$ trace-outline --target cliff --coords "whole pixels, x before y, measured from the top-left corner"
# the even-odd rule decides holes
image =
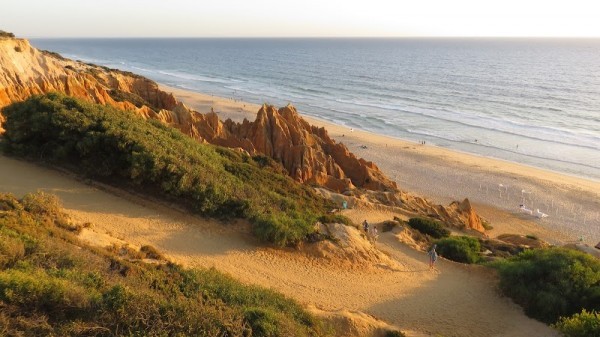
[[[245,121],[239,124],[230,120],[220,121],[215,113],[203,114],[190,113],[188,109],[180,105],[170,113],[161,112],[159,117],[166,123],[178,126],[187,134],[210,143],[232,148],[240,148],[252,155],[260,154],[268,156],[281,163],[291,177],[300,182],[322,186],[337,191],[342,191],[358,187],[376,190],[396,190],[396,184],[385,176],[375,164],[358,158],[343,145],[330,138],[325,129],[312,126],[299,116],[295,108],[291,105],[278,109],[272,106],[265,105],[260,109],[254,122]]]
[[[218,145],[242,149],[253,155],[260,154],[268,156],[281,163],[291,177],[300,182],[319,185],[338,191],[359,187],[370,189],[396,189],[396,185],[383,174],[375,164],[356,157],[342,144],[338,144],[328,136],[325,129],[313,127],[300,117],[293,106],[278,109],[265,105],[259,112],[254,122],[235,123],[229,120],[222,123],[214,113],[201,114],[176,101],[172,94],[161,91],[155,82],[135,74],[64,59],[57,54],[37,50],[24,39],[1,39],[0,44],[0,108],[16,101],[21,101],[32,95],[56,91],[97,103],[111,105],[122,109],[135,111],[143,117],[157,119],[196,139]],[[0,130],[2,121],[0,116]]]
[[[10,38],[0,38],[0,108],[33,95],[55,91],[96,103],[111,105],[121,109],[134,111],[145,118],[158,120],[181,131],[185,134],[199,141],[241,150],[251,155],[265,155],[280,163],[290,176],[300,182],[324,187],[337,192],[343,192],[357,187],[383,193],[399,193],[396,183],[392,181],[373,163],[357,157],[343,144],[331,139],[325,129],[313,126],[304,120],[291,105],[279,109],[266,105],[259,110],[255,121],[234,122],[230,120],[221,121],[214,112],[204,114],[196,112],[175,99],[173,95],[160,90],[156,83],[136,74],[66,59],[55,53],[41,51],[31,46],[27,40]],[[453,226],[463,222],[468,227],[483,232],[481,221],[467,202],[445,207],[415,197],[400,202],[404,208],[413,209],[425,215],[433,215],[443,219],[452,219]],[[4,132],[2,126],[3,118],[0,113],[0,133]],[[396,202],[388,200],[379,200],[390,205]]]

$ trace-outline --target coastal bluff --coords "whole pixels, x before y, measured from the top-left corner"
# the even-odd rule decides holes
[[[2,38],[0,42],[0,108],[15,102],[24,100],[31,96],[55,91],[96,103],[110,105],[120,109],[134,111],[145,118],[159,120],[200,141],[228,147],[242,149],[251,155],[265,155],[281,163],[289,175],[299,182],[318,185],[340,192],[357,187],[375,190],[397,190],[396,184],[385,176],[375,164],[356,157],[343,144],[337,143],[329,137],[325,129],[312,126],[300,117],[293,106],[289,106],[279,109],[265,105],[259,112],[255,121],[251,122],[236,123],[229,120],[222,122],[215,113],[202,114],[191,109],[176,100],[172,94],[162,91],[155,82],[136,74],[66,59],[55,53],[35,49],[26,39]],[[0,134],[2,130],[3,117],[0,115]]]
[[[468,206],[458,204],[447,206],[437,205],[425,199],[400,191],[395,182],[387,177],[375,163],[357,157],[343,144],[332,139],[325,128],[313,126],[301,117],[293,106],[278,108],[265,104],[260,108],[254,121],[245,120],[236,122],[229,119],[222,122],[214,111],[203,114],[192,109],[180,102],[171,94],[160,89],[157,83],[144,77],[128,72],[67,59],[55,53],[36,49],[26,39],[0,38],[0,109],[14,102],[22,101],[33,95],[51,92],[58,92],[95,103],[113,106],[120,109],[132,111],[146,119],[154,119],[179,130],[198,141],[235,149],[253,156],[259,155],[268,157],[279,163],[291,178],[302,183],[326,188],[338,193],[354,193],[358,188],[378,194],[372,198],[380,203],[405,209],[416,215],[432,216],[458,228],[469,228],[483,233],[480,217]],[[0,135],[4,117],[0,114]]]

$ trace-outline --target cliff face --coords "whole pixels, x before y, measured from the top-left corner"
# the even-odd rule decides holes
[[[145,118],[157,119],[200,141],[227,147],[240,149],[252,155],[259,154],[268,156],[281,163],[291,177],[300,182],[322,186],[334,191],[340,192],[357,187],[366,189],[370,199],[385,205],[392,205],[424,215],[435,217],[453,226],[470,228],[483,232],[481,220],[473,210],[468,200],[445,207],[397,190],[396,184],[385,176],[375,164],[356,157],[346,146],[331,139],[325,129],[313,126],[301,118],[293,106],[287,106],[279,109],[265,105],[259,111],[255,121],[244,120],[241,124],[228,120],[222,122],[214,112],[202,114],[192,110],[176,100],[173,95],[160,90],[155,82],[134,74],[65,59],[56,54],[40,51],[32,47],[27,40],[0,38],[0,109],[13,102],[27,99],[31,95],[57,91],[92,102],[114,106],[121,109],[134,111]],[[0,113],[0,133],[4,132],[2,126],[3,118]]]
[[[111,105],[121,109],[136,111],[141,117],[157,119],[198,140],[233,148],[241,148],[249,153],[266,155],[281,163],[291,177],[300,182],[319,185],[338,191],[359,187],[381,190],[396,190],[396,184],[385,176],[375,164],[356,157],[342,144],[337,143],[329,137],[325,129],[312,126],[302,119],[291,105],[278,110],[271,106],[265,106],[259,111],[255,122],[236,123],[229,120],[221,122],[215,113],[201,114],[176,101],[172,94],[161,91],[156,83],[138,75],[65,59],[55,54],[40,51],[30,45],[28,41],[20,39],[0,39],[0,108],[13,102],[23,100],[32,95],[56,91],[97,103]],[[0,133],[3,119],[0,114]]]
[[[230,120],[220,121],[215,113],[203,115],[186,113],[186,108],[179,106],[170,115],[162,113],[160,117],[164,122],[190,126],[183,127],[184,132],[213,144],[234,148],[240,148],[252,155],[261,154],[268,156],[281,163],[291,177],[300,182],[323,186],[336,191],[343,191],[357,186],[375,190],[397,190],[396,184],[385,176],[375,164],[358,158],[348,150],[346,146],[331,139],[325,129],[312,126],[299,116],[295,108],[291,105],[278,109],[272,106],[264,105],[259,111],[254,122],[245,121],[239,124]]]
[[[0,108],[16,101],[22,101],[32,95],[55,91],[97,103],[111,105],[121,109],[138,111],[142,115],[148,114],[150,107],[143,105],[137,106],[128,100],[116,100],[110,93],[115,92],[126,92],[143,98],[151,106],[168,109],[173,108],[176,104],[175,98],[170,94],[160,91],[157,84],[145,78],[116,71],[112,72],[100,67],[88,65],[61,58],[38,50],[32,47],[26,39],[0,39]],[[4,119],[0,118],[0,133],[2,130],[1,123]]]

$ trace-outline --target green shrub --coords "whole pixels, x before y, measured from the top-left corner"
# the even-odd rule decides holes
[[[562,317],[552,326],[561,332],[566,337],[600,337],[600,313],[593,311],[589,312],[583,309],[581,313],[577,313],[570,317]]]
[[[41,192],[34,193],[27,193],[23,198],[21,202],[25,210],[32,214],[36,215],[52,217],[61,216],[62,218],[62,214],[60,200],[55,195],[39,191]]]
[[[493,228],[493,227],[488,221],[484,220],[482,220],[482,225],[485,230],[492,230]]]
[[[22,205],[17,198],[13,195],[9,193],[4,193],[0,192],[0,211],[12,211],[16,210],[19,211],[23,209]]]
[[[33,273],[16,270],[10,270],[5,272],[0,273],[0,300],[6,303],[19,306],[25,310],[45,311],[53,315],[62,315],[68,310],[70,311],[89,308],[91,304],[90,294],[82,287],[69,281],[53,277],[43,272],[37,272]]]
[[[277,336],[277,318],[275,314],[269,311],[262,308],[252,307],[245,310],[244,317],[247,322],[248,322],[252,329],[252,336],[261,337],[270,337]]]
[[[57,225],[52,213],[61,214],[62,208],[48,214],[32,206],[31,201],[44,198],[35,196],[28,197],[28,212],[20,201],[9,195],[0,194],[0,205],[9,209],[3,210],[0,219],[0,256],[13,249],[19,261],[0,264],[0,335],[15,336],[249,336],[328,336],[321,323],[294,301],[270,290],[241,284],[231,277],[213,270],[187,270],[173,264],[148,264],[127,261],[129,249],[122,259],[119,254],[122,249],[116,246],[115,251],[91,248],[73,238],[68,231]],[[155,252],[153,248],[143,248],[144,253]],[[126,267],[129,272],[121,273]]]
[[[447,237],[450,235],[450,231],[445,228],[442,224],[436,221],[430,219],[424,218],[410,218],[408,224],[409,226],[419,231],[424,234],[430,235],[434,238],[438,238]]]
[[[347,217],[343,215],[339,214],[325,214],[327,215],[322,215],[318,220],[322,223],[340,223],[348,226],[352,226],[353,224],[351,220]]]
[[[11,38],[15,38],[15,35],[13,33],[4,31],[2,30],[0,30],[0,37]]]
[[[569,316],[579,312],[583,309],[600,311],[600,261],[592,256],[578,251],[561,248],[549,248],[545,249],[526,250],[518,255],[503,261],[497,262],[494,266],[498,269],[500,277],[500,289],[517,303],[523,306],[527,315],[548,323],[555,322],[560,316]]]
[[[385,332],[384,337],[406,337],[406,336],[403,332],[395,330],[389,330]]]
[[[396,227],[400,225],[400,222],[396,220],[387,220],[389,221],[384,221],[382,224],[382,232],[387,232],[391,231]]]
[[[437,250],[440,255],[448,259],[458,262],[471,264],[479,261],[479,253],[481,249],[479,241],[475,238],[466,236],[454,236],[450,237],[444,238],[437,241]]]
[[[118,110],[107,106],[93,104],[54,93],[41,96],[34,96],[25,101],[4,108],[3,112],[6,117],[3,147],[7,153],[45,160],[97,179],[128,186],[152,193],[157,193],[164,198],[177,201],[198,213],[221,218],[240,217],[249,219],[253,224],[254,233],[261,239],[281,245],[294,245],[314,231],[313,225],[317,218],[331,208],[331,202],[315,194],[313,190],[277,172],[276,166],[269,160],[259,156],[253,158],[232,150],[207,144],[202,144],[174,129],[154,120],[147,121],[131,112]]]
[[[525,237],[532,240],[539,240],[539,238],[537,236],[529,234],[530,235],[526,235]]]
[[[134,93],[126,92],[118,89],[108,90],[108,93],[112,99],[118,102],[122,102],[127,101],[135,105],[136,107],[141,108],[142,106],[146,106],[150,108],[155,111],[159,111],[160,109],[154,106],[150,103],[138,95]]]
[[[63,57],[58,53],[46,50],[39,49],[40,52],[45,55],[49,57],[55,58],[64,61],[69,60]],[[64,67],[66,68],[70,67],[68,66]],[[71,68],[68,69],[72,69],[72,66]]]
[[[154,247],[149,245],[145,245],[140,248],[140,252],[144,254],[144,257],[150,259],[163,260],[165,259],[163,255]]]

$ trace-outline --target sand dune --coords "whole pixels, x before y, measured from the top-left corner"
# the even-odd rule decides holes
[[[465,266],[442,260],[436,272],[430,272],[427,267],[425,255],[400,244],[391,233],[383,233],[377,246],[396,261],[399,267],[393,269],[380,266],[369,268],[348,268],[346,264],[332,262],[304,255],[292,250],[282,250],[265,247],[250,237],[245,223],[223,223],[190,215],[168,206],[141,199],[121,191],[87,185],[57,171],[9,158],[0,155],[0,191],[13,193],[18,196],[40,189],[57,194],[73,219],[78,222],[91,222],[91,229],[106,239],[106,235],[130,242],[134,245],[150,244],[165,252],[170,259],[190,267],[214,267],[248,283],[269,287],[282,292],[305,304],[326,312],[344,310],[369,314],[401,328],[423,333],[455,336],[554,336],[554,332],[543,324],[526,317],[520,308],[507,299],[500,297],[495,288],[495,282],[489,271],[477,266]],[[388,215],[375,212],[359,213],[355,210],[356,216],[365,216],[373,222]]]

